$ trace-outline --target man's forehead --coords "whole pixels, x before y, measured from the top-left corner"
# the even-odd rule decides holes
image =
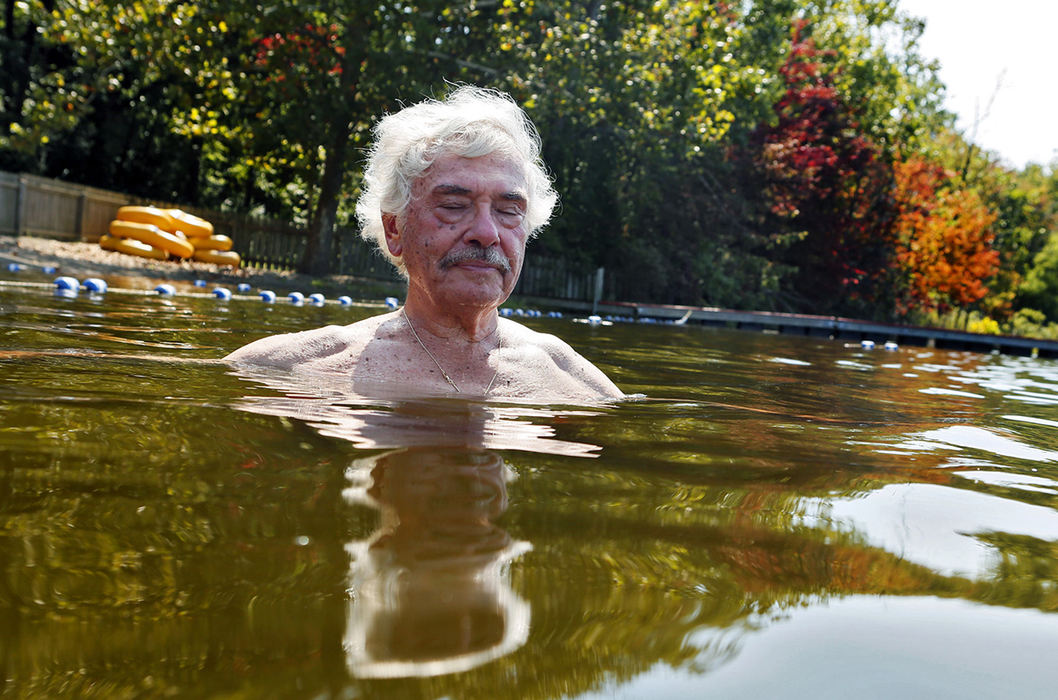
[[[494,195],[509,199],[527,199],[527,189],[524,168],[514,159],[493,154],[472,158],[450,155],[440,156],[415,183],[415,188],[422,194],[457,195],[471,195],[490,190]]]

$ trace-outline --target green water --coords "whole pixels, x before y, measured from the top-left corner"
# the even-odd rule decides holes
[[[1053,697],[1058,670],[1058,362],[909,348],[868,351],[836,341],[675,326],[589,326],[566,319],[527,318],[527,325],[562,336],[642,400],[605,408],[470,403],[454,400],[390,403],[360,400],[332,382],[324,386],[275,373],[239,374],[211,360],[260,335],[355,320],[382,309],[114,293],[63,300],[46,289],[0,286],[0,690],[4,697],[437,698]]]

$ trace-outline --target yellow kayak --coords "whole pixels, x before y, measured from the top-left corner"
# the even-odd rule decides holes
[[[193,259],[197,261],[231,266],[238,268],[241,262],[240,255],[234,251],[225,251],[209,249],[197,249],[193,255]]]
[[[231,238],[222,234],[215,234],[208,237],[193,238],[189,239],[196,251],[203,250],[230,251],[232,247],[233,243]]]
[[[164,260],[168,258],[168,253],[164,250],[152,246],[134,239],[117,237],[107,234],[103,234],[99,241],[100,247],[104,249],[141,257],[159,260]]]
[[[110,221],[109,230],[110,234],[117,237],[136,240],[166,251],[180,258],[190,258],[194,252],[194,248],[186,238],[162,230],[156,225],[119,220]]]
[[[117,213],[117,219],[122,221],[153,225],[164,231],[172,231],[174,226],[174,221],[167,211],[159,208],[148,206],[130,206],[120,207]]]
[[[214,227],[209,221],[177,209],[168,209],[167,213],[173,222],[174,229],[169,229],[172,231],[178,230],[184,233],[188,238],[197,239],[210,237],[214,232]]]

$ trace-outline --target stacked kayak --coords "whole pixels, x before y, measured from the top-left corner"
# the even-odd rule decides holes
[[[123,206],[118,211],[116,219],[109,223],[109,232],[101,237],[100,246],[105,249],[152,259],[164,260],[171,257],[238,267],[240,263],[240,255],[232,249],[232,240],[228,236],[214,233],[213,225],[208,221],[178,209],[164,209],[147,206]]]

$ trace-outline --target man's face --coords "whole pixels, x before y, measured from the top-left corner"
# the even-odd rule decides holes
[[[409,293],[424,293],[441,308],[499,306],[513,290],[521,270],[527,236],[524,220],[527,204],[527,188],[522,168],[512,159],[495,154],[476,158],[467,158],[451,155],[442,156],[413,184],[411,201],[403,221],[385,216],[387,243],[392,254],[403,259],[409,279]]]

